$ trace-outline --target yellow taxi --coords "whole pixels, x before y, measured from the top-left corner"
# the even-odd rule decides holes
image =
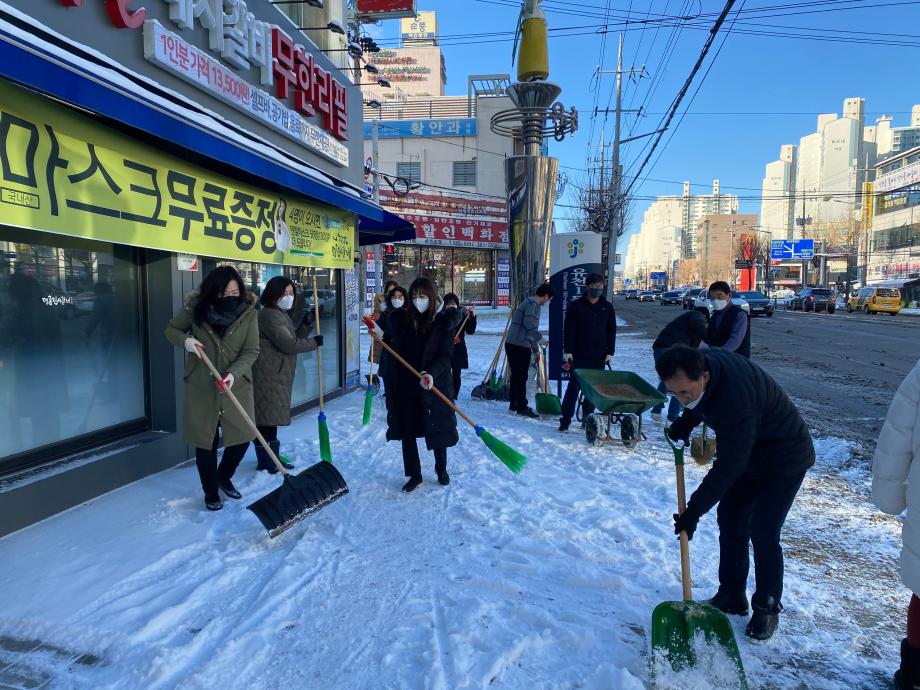
[[[851,295],[846,307],[847,312],[860,311],[869,314],[883,312],[894,315],[899,313],[901,306],[901,297],[900,292],[897,288],[875,287],[865,287]]]

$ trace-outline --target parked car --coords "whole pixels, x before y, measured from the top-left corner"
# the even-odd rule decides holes
[[[692,309],[694,306],[694,302],[696,298],[702,290],[701,288],[690,288],[683,293],[682,300],[682,305],[684,309]]]
[[[682,293],[678,291],[668,291],[660,295],[660,306],[671,305],[680,305],[682,302]]]
[[[657,293],[649,291],[644,291],[639,293],[637,298],[639,302],[655,302],[658,297]]]
[[[633,299],[638,299],[639,291],[636,289],[630,289],[625,292],[625,298],[627,301]]]
[[[825,311],[830,314],[835,313],[836,307],[836,296],[834,290],[827,288],[810,288],[805,288],[795,295],[792,301],[792,307],[793,311],[799,310],[820,312]]]
[[[333,290],[325,289],[318,289],[319,301],[319,310],[320,316],[334,312],[336,307],[336,295]],[[312,289],[306,289],[304,293],[308,309],[314,310],[314,299]]]
[[[694,301],[693,308],[705,314],[707,318],[711,317],[714,310],[712,303],[708,295],[708,289],[701,289]],[[744,298],[733,292],[732,297],[732,303],[742,308],[742,310],[750,315],[750,306]]]
[[[862,311],[867,314],[872,314],[883,312],[893,315],[899,314],[901,307],[901,298],[900,291],[895,288],[873,287],[865,287],[852,294],[846,305],[847,312]]]
[[[761,292],[757,291],[741,291],[736,293],[747,302],[750,308],[750,314],[752,317],[758,315],[763,315],[768,317],[772,317],[775,309],[773,302]]]

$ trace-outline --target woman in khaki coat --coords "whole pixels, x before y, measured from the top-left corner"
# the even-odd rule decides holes
[[[259,335],[253,295],[246,291],[244,282],[236,270],[228,266],[221,266],[213,270],[202,282],[199,292],[188,295],[183,307],[166,327],[165,334],[169,341],[188,352],[184,373],[184,399],[183,436],[187,443],[196,448],[196,461],[208,510],[221,510],[222,504],[218,489],[231,498],[242,498],[231,480],[254,434],[234,405],[222,395],[229,388],[252,419],[253,412],[252,368],[259,354]],[[205,353],[224,378],[220,381],[214,381],[209,369],[200,359],[199,349]],[[217,451],[221,429],[223,433],[224,452],[219,467],[217,461]]]
[[[278,426],[290,425],[290,407],[298,353],[311,351],[322,346],[322,335],[308,337],[311,329],[309,319],[303,319],[306,307],[303,295],[296,296],[292,280],[278,275],[269,280],[260,298],[262,308],[258,314],[260,352],[253,369],[255,420],[260,432],[287,469],[295,467],[280,453],[280,442],[277,437]],[[256,451],[258,462],[257,469],[275,473],[279,470],[262,447],[257,444]],[[299,328],[295,328],[295,321],[303,321]]]

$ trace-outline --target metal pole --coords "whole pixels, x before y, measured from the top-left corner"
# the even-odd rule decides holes
[[[372,147],[373,185],[374,203],[379,206],[380,204],[380,184],[379,163],[379,134],[380,114],[379,109],[373,122],[372,133]],[[382,290],[384,283],[382,277],[381,248],[379,241],[374,247],[374,271],[375,277],[374,290],[374,294],[379,294]]]
[[[616,81],[615,126],[613,148],[612,174],[613,178],[612,210],[609,221],[607,266],[607,297],[609,301],[613,302],[617,242],[618,236],[621,231],[621,215],[622,211],[621,194],[620,156],[621,116],[622,48],[623,39],[621,33],[619,39]]]

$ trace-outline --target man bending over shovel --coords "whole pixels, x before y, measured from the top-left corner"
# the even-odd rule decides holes
[[[728,614],[745,615],[749,612],[746,588],[749,566],[749,544],[753,545],[755,568],[755,590],[751,601],[753,614],[745,633],[758,641],[771,638],[778,624],[783,586],[783,558],[780,536],[785,519],[808,468],[814,464],[815,456],[811,437],[801,415],[780,386],[758,365],[732,352],[717,348],[703,351],[680,345],[667,349],[656,361],[656,371],[668,390],[686,409],[667,431],[671,439],[688,442],[692,429],[702,421],[716,432],[716,460],[680,515],[675,515],[675,534],[685,531],[691,539],[700,518],[719,502],[717,514],[720,541],[719,590],[708,603]]]

